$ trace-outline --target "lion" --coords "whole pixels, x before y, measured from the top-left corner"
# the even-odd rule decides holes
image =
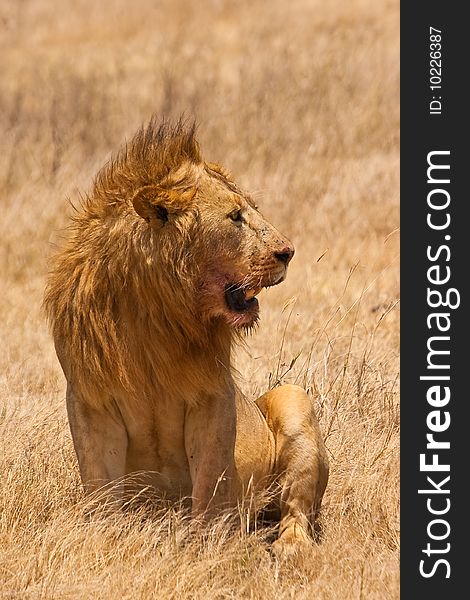
[[[116,501],[124,497],[125,487],[125,475],[140,473],[166,499],[191,498],[192,514],[209,517],[222,508],[236,505],[250,486],[261,488],[278,481],[277,503],[279,526],[277,549],[311,542],[311,526],[319,510],[328,479],[328,459],[310,397],[297,385],[283,385],[270,390],[255,401],[244,398],[235,383],[231,364],[233,344],[257,323],[259,316],[258,292],[283,281],[294,252],[293,244],[264,219],[252,197],[237,186],[230,174],[217,164],[204,161],[195,134],[195,124],[160,122],[154,117],[98,172],[91,190],[73,215],[68,239],[52,260],[44,301],[59,361],[67,382],[66,407],[84,491],[92,493],[107,486]]]

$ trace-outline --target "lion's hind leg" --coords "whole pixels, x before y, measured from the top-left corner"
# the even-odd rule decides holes
[[[272,547],[275,552],[281,552],[290,547],[296,548],[299,544],[310,543],[311,525],[319,510],[328,479],[328,458],[311,400],[303,389],[294,385],[285,385],[269,391],[258,399],[257,403],[263,413],[275,439],[275,460],[274,473],[280,485],[280,511],[281,515],[278,539]]]

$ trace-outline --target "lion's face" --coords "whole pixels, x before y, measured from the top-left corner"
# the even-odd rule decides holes
[[[259,306],[256,296],[263,288],[278,284],[285,279],[288,264],[294,253],[293,244],[263,218],[250,196],[240,190],[218,165],[202,163],[196,166],[183,164],[179,170],[170,174],[162,186],[149,186],[141,188],[133,197],[133,205],[136,212],[146,220],[155,233],[156,249],[167,265],[163,268],[176,275],[170,276],[175,298],[177,287],[180,300],[185,297],[185,306],[191,305],[191,313],[204,321],[222,317],[231,328],[246,328],[254,324],[258,317]],[[161,259],[154,264],[162,265]]]
[[[229,180],[220,168],[215,165],[206,165],[199,181],[197,194],[195,199],[199,222],[198,248],[196,253],[201,259],[199,270],[199,305],[203,318],[221,317],[232,327],[248,327],[257,321],[259,309],[257,295],[262,288],[276,285],[285,279],[288,265],[294,253],[294,248],[290,241],[282,235],[261,215],[252,199]]]

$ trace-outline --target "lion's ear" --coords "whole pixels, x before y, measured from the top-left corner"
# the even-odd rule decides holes
[[[141,187],[133,196],[132,201],[134,209],[138,215],[155,227],[160,227],[183,211],[189,199],[194,196],[195,190],[187,188],[183,190],[166,189],[153,185]]]
[[[132,198],[132,202],[134,209],[138,215],[148,222],[154,225],[162,225],[168,221],[168,210],[160,200],[164,200],[160,191],[156,186],[144,186],[137,191]]]

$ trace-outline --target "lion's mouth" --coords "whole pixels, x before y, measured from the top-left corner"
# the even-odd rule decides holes
[[[271,287],[281,282],[285,278],[282,276],[276,281],[262,286],[260,285],[256,287],[244,287],[239,284],[230,284],[225,287],[225,300],[227,305],[230,310],[236,313],[244,313],[250,311],[250,312],[258,309],[259,304],[256,296],[261,292],[263,288]]]
[[[254,308],[258,308],[258,302],[256,295],[260,293],[262,286],[254,289],[250,288],[244,288],[236,284],[231,284],[226,287],[225,292],[225,300],[228,308],[234,312],[242,313]]]

